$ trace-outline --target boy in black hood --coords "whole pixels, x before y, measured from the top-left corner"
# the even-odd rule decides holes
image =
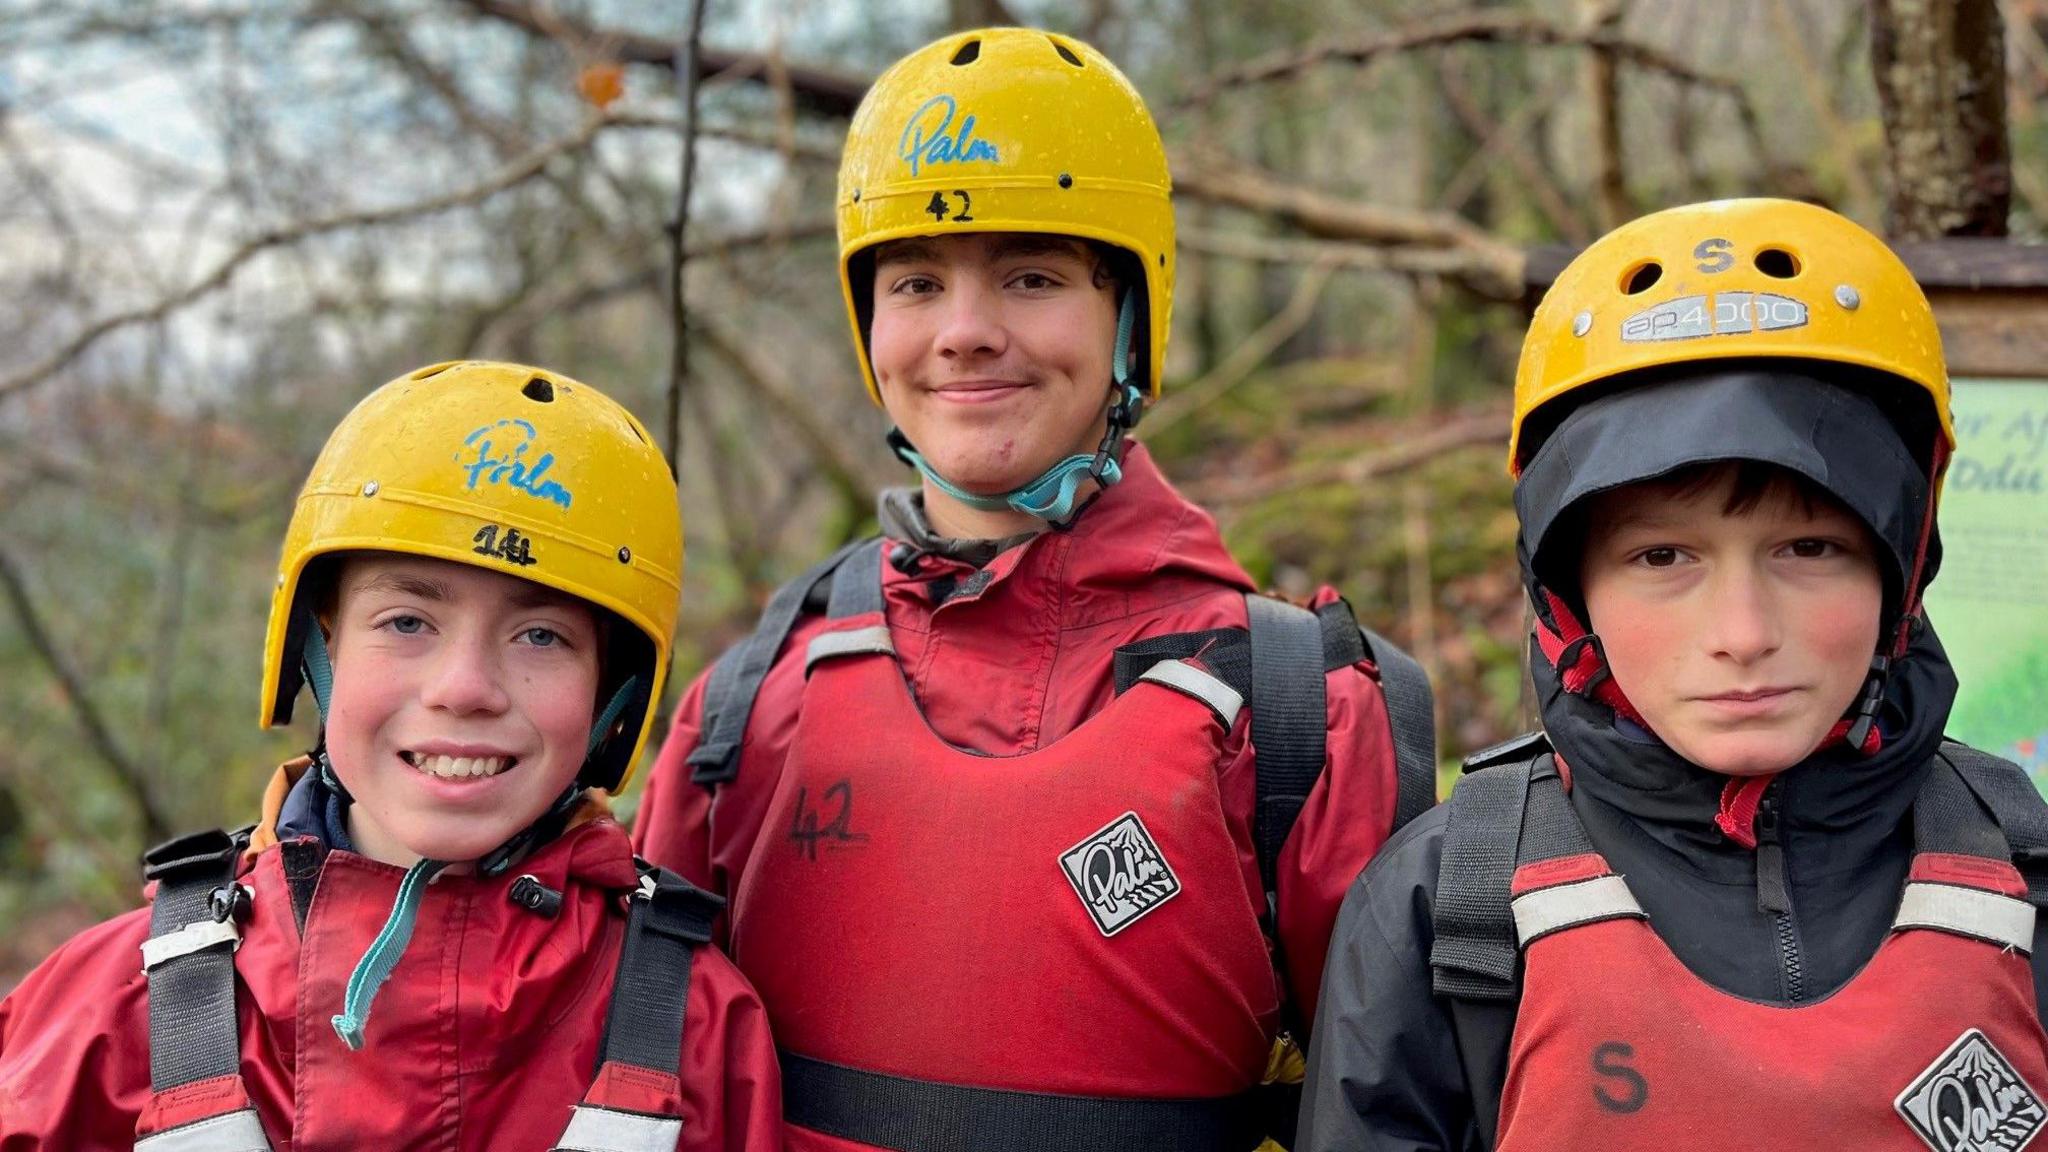
[[[1393,839],[1348,895],[1328,960],[1302,1115],[1301,1149],[1866,1148],[2018,1150],[2048,1125],[2048,1036],[2043,1036],[2035,908],[2021,870],[2048,849],[2048,808],[2015,766],[1941,739],[1956,681],[1920,604],[1941,557],[1934,510],[1953,443],[1946,372],[1930,306],[1897,256],[1861,227],[1816,206],[1760,198],[1690,206],[1647,216],[1604,237],[1567,267],[1536,312],[1518,372],[1513,446],[1522,571],[1537,614],[1530,655],[1545,731],[1475,757],[1453,800]]]

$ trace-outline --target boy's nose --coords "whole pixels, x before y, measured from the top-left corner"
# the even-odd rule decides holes
[[[495,713],[505,710],[509,698],[502,685],[499,666],[483,643],[464,641],[445,645],[422,690],[422,702],[430,707],[460,714]]]
[[[966,284],[955,288],[947,296],[935,341],[936,349],[942,357],[954,361],[1001,355],[1007,344],[1007,332],[1001,321],[998,294],[977,284]]]
[[[1741,665],[1751,664],[1777,651],[1783,639],[1779,608],[1767,578],[1753,566],[1737,565],[1724,568],[1712,581],[1707,606],[1707,637],[1713,654]]]

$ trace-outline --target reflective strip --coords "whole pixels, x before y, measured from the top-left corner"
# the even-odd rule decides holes
[[[232,921],[215,922],[209,919],[188,923],[178,930],[148,939],[141,946],[144,970],[149,971],[167,961],[225,943],[238,950],[241,939],[240,927]]]
[[[1226,729],[1233,724],[1243,704],[1243,696],[1223,681],[1196,667],[1178,660],[1163,660],[1152,665],[1139,679],[1160,684],[1202,702],[1215,712]]]
[[[893,642],[886,624],[861,629],[826,632],[814,638],[807,647],[805,665],[806,671],[820,660],[844,655],[881,653],[894,654]]]
[[[190,1123],[150,1135],[135,1142],[135,1152],[272,1152],[254,1108],[246,1108],[228,1114]]]
[[[1514,898],[1512,908],[1519,941],[1525,946],[1534,939],[1560,929],[1596,921],[1625,917],[1647,918],[1620,875],[1607,875],[1583,881],[1536,890]]]
[[[2023,900],[1974,888],[1922,882],[1907,883],[1893,929],[1924,928],[1948,932],[2001,945],[2025,953],[2031,953],[2037,909]]]
[[[618,1111],[580,1104],[574,1108],[569,1125],[555,1147],[556,1152],[674,1152],[682,1133],[682,1120]]]

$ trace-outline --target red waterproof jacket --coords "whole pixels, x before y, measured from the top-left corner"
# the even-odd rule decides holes
[[[258,853],[242,880],[254,893],[235,964],[242,1078],[276,1152],[413,1149],[476,1152],[551,1148],[591,1084],[623,936],[622,896],[638,880],[625,830],[607,817],[580,823],[499,878],[443,875],[427,888],[410,945],[376,998],[363,1051],[348,1052],[331,1026],[350,974],[391,911],[403,870],[342,851],[324,851],[302,913],[295,907],[282,844]],[[148,989],[139,951],[150,930],[145,907],[89,929],[62,946],[0,1004],[0,1152],[132,1149],[139,1115],[151,1096]],[[682,1148],[698,1152],[777,1152],[781,1145],[779,1076],[763,1008],[746,981],[723,955],[707,946],[692,959],[681,1062]],[[547,919],[507,899],[517,873],[564,893],[560,915]]]
[[[1114,650],[1144,638],[1248,624],[1243,596],[1253,582],[1225,550],[1213,518],[1174,491],[1141,445],[1132,442],[1122,462],[1124,480],[1101,495],[1070,531],[1041,533],[1001,553],[982,568],[928,551],[883,564],[885,614],[897,661],[931,729],[953,746],[997,757],[1031,752],[1061,740],[1114,699]],[[1332,924],[1346,889],[1390,833],[1396,809],[1396,769],[1387,716],[1373,667],[1363,663],[1327,673],[1327,764],[1277,862],[1278,928],[1291,992],[1304,1019],[1312,1019]],[[745,735],[735,778],[712,791],[691,782],[685,759],[701,739],[704,677],[689,686],[649,780],[634,834],[641,855],[728,897],[739,890],[796,729],[807,644],[829,624],[814,615],[800,620],[762,686]],[[1255,907],[1264,905],[1263,888],[1250,835],[1255,780],[1246,713],[1230,731],[1219,786],[1235,841],[1237,870]],[[1338,594],[1325,587],[1315,604],[1330,603]]]

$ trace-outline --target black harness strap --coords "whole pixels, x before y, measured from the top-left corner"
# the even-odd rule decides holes
[[[694,783],[709,785],[730,781],[737,770],[739,750],[763,681],[817,585],[835,574],[843,561],[865,546],[873,546],[879,556],[880,540],[851,542],[778,589],[771,597],[753,634],[716,660],[706,684],[703,708],[703,736],[686,759]]]
[[[2048,908],[2048,806],[2033,782],[2019,766],[1996,756],[1953,741],[1944,743],[1937,755],[1948,764],[1995,821],[2009,846],[2010,856],[2029,886],[2028,902],[2039,908]]]
[[[1254,840],[1262,878],[1271,904],[1275,887],[1277,858],[1325,764],[1327,720],[1321,623],[1315,614],[1285,602],[1261,596],[1246,595],[1251,654],[1252,706],[1250,739],[1256,754]]]
[[[1325,652],[1340,651],[1347,635],[1359,650],[1349,663],[1364,658],[1377,666],[1382,696],[1387,709],[1397,768],[1396,831],[1437,804],[1437,768],[1433,690],[1422,665],[1391,641],[1358,623],[1348,603],[1338,600],[1317,611],[1324,628]]]
[[[620,1063],[677,1074],[694,950],[710,941],[713,922],[726,902],[666,870],[642,863],[640,886],[629,903],[625,936],[597,1064]]]
[[[878,537],[864,542],[845,554],[832,575],[826,613],[829,618],[842,619],[885,610],[881,586],[881,564],[884,541]]]
[[[838,1138],[904,1152],[1248,1152],[1262,1141],[1263,1129],[1253,1093],[1213,1099],[1148,1099],[1074,1096],[972,1087],[891,1076],[827,1063],[783,1050],[780,1054],[786,1119],[793,1125]]]
[[[241,897],[235,883],[239,858],[248,841],[248,828],[232,834],[217,829],[174,839],[150,850],[144,857],[144,877],[159,884],[151,915],[151,948],[166,947],[173,938],[199,940],[206,932],[222,937],[214,943],[162,959],[147,967],[151,1087],[158,1093],[202,1080],[240,1073],[233,953],[239,935],[229,932]]]

